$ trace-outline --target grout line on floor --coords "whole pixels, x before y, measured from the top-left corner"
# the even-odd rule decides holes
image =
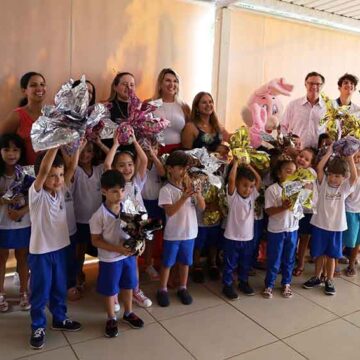
[[[62,346],[56,347],[49,349],[47,348],[43,349],[45,348],[38,350],[32,350],[30,347],[28,348],[34,352],[32,353],[15,358],[12,360],[18,360],[27,359],[33,357],[38,356],[41,354],[46,353],[60,349],[67,348],[68,346],[69,345],[66,345]]]

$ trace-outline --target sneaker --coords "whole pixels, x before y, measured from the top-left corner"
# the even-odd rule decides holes
[[[149,265],[146,269],[145,271],[151,281],[159,281],[160,279],[159,273],[157,271],[152,265]]]
[[[203,283],[205,282],[205,278],[204,273],[202,269],[203,268],[194,268],[192,272],[192,278],[193,282],[198,283]]]
[[[27,311],[31,309],[31,307],[27,293],[22,293],[24,294],[20,294],[20,298],[19,305],[22,311]]]
[[[44,347],[45,333],[45,329],[43,328],[37,328],[39,329],[32,330],[30,341],[30,347],[33,349],[41,349]]]
[[[229,286],[225,285],[222,290],[222,292],[226,297],[227,299],[232,300],[236,300],[238,299],[238,295],[235,290],[234,290],[232,286]]]
[[[79,322],[68,319],[63,320],[65,321],[59,322],[53,321],[52,326],[52,330],[59,330],[73,332],[79,331],[81,329],[81,325]]]
[[[0,294],[0,312],[4,312],[8,311],[9,305],[7,301],[6,302],[6,298],[5,294]]]
[[[133,292],[133,302],[135,302],[138,306],[146,308],[150,307],[152,305],[152,301],[147,297],[145,295],[142,290],[138,289],[135,289]]]
[[[308,289],[310,289],[321,285],[322,284],[322,280],[315,276],[313,276],[303,284],[303,288]]]
[[[356,276],[356,271],[355,269],[350,267],[349,265],[345,270],[345,275],[348,277],[352,277]]]
[[[211,266],[208,271],[210,280],[215,281],[219,280],[220,278],[220,272],[218,267],[216,266]]]
[[[262,294],[264,298],[269,299],[271,299],[273,296],[273,289],[268,287],[269,288],[265,288]]]
[[[131,312],[130,314],[126,316],[125,313],[122,319],[123,322],[127,323],[133,328],[138,329],[143,327],[144,325],[144,324],[143,320],[138,317],[135,313]]]
[[[290,284],[287,284],[283,286],[282,291],[282,296],[285,298],[290,298],[294,295],[293,294]]]
[[[182,288],[177,291],[177,295],[180,300],[182,304],[186,305],[190,305],[193,301],[193,300],[189,292],[186,288]]]
[[[325,294],[328,295],[335,295],[336,292],[333,280],[326,280],[325,283]]]
[[[119,303],[115,303],[114,306],[114,311],[115,313],[119,313],[121,309],[121,307]]]
[[[157,301],[159,306],[164,307],[166,307],[170,305],[169,294],[168,296],[168,291],[162,290],[158,290],[156,295]]]
[[[119,333],[118,330],[118,323],[116,319],[109,319],[108,321],[107,319],[105,330],[105,337],[111,338],[116,337],[117,337]]]
[[[244,294],[248,296],[252,296],[256,294],[255,293],[253,289],[251,287],[247,281],[239,281],[239,283],[238,287],[240,291],[244,293]]]

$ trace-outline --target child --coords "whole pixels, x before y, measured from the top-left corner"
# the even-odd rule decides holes
[[[46,321],[45,308],[49,302],[49,309],[53,316],[52,330],[79,331],[82,324],[67,318],[66,311],[67,282],[66,275],[66,248],[69,244],[69,234],[66,219],[66,213],[62,188],[65,181],[68,186],[72,175],[64,171],[64,164],[62,159],[57,153],[59,149],[55,148],[47,151],[38,157],[35,164],[35,170],[36,178],[29,191],[29,201],[30,217],[32,226],[29,253],[29,267],[31,272],[30,283],[31,294],[30,298],[31,308],[32,332],[29,345],[34,349],[40,349],[44,346]]]
[[[160,288],[157,293],[157,299],[158,303],[162,308],[170,305],[167,287],[171,267],[176,263],[179,263],[180,286],[176,294],[184,305],[188,305],[192,303],[192,298],[187,289],[187,284],[189,267],[192,263],[194,244],[198,229],[195,206],[203,210],[205,209],[205,202],[201,194],[201,188],[194,189],[192,185],[189,181],[185,181],[187,167],[189,159],[185,152],[177,150],[170,154],[166,161],[166,165],[168,174],[168,183],[161,188],[159,195],[159,206],[164,208],[166,216],[166,224],[164,232],[163,257],[163,263],[160,275]]]
[[[142,190],[142,195],[145,207],[151,219],[163,219],[164,217],[163,210],[158,205],[159,192],[162,185],[161,178],[165,176],[166,174],[165,168],[157,156],[158,152],[158,142],[154,142],[146,146],[146,153],[148,160],[146,181]],[[144,252],[145,262],[145,270],[151,280],[159,280],[159,275],[153,265],[152,253],[153,243],[155,239],[146,243],[145,254]]]
[[[311,235],[311,230],[312,228],[310,222],[312,216],[313,210],[304,208],[304,216],[299,222],[299,229],[298,262],[296,267],[293,272],[293,276],[299,276],[303,273],[304,269],[305,261],[305,257]],[[315,151],[311,148],[304,148],[298,155],[295,162],[296,162],[297,168],[309,169],[313,174],[316,178],[317,175],[315,171],[312,167],[315,163],[316,155]],[[316,198],[317,192],[313,185],[313,196],[312,203],[316,205]]]
[[[357,173],[358,176],[353,191],[347,198],[345,202],[346,218],[348,226],[348,229],[344,232],[343,237],[344,242],[343,245],[351,249],[349,264],[345,271],[345,275],[349,277],[356,276],[356,272],[355,267],[357,256],[360,246],[360,151],[354,155],[354,161],[356,165]]]
[[[77,226],[77,242],[78,282],[77,288],[83,292],[85,285],[85,275],[83,271],[83,266],[87,249],[91,247],[91,238],[89,224],[89,220],[93,213],[98,209],[101,204],[102,200],[100,189],[100,178],[103,171],[103,164],[99,164],[95,144],[92,142],[85,140],[81,143],[80,151],[79,164],[75,172],[73,183],[73,198],[76,205],[74,208]],[[106,153],[108,152],[108,147],[101,145],[101,141],[97,141],[98,146],[101,146],[102,150]],[[91,251],[91,255],[96,256],[96,251]]]
[[[0,312],[6,312],[9,307],[4,290],[4,282],[5,278],[6,264],[9,254],[9,249],[15,249],[15,255],[17,262],[17,270],[19,274],[20,284],[20,301],[19,303],[21,310],[30,310],[30,305],[27,294],[28,274],[27,258],[30,236],[30,221],[28,203],[28,199],[21,194],[9,200],[0,197]],[[15,181],[19,181],[17,171],[16,164],[25,162],[25,147],[23,141],[18,135],[12,134],[5,134],[0,139],[0,196],[3,196]]]
[[[355,183],[357,179],[357,173],[354,161],[353,156],[347,157],[346,160],[341,158],[335,158],[329,162],[326,175],[324,169],[332,153],[332,145],[330,145],[325,155],[320,161],[317,168],[318,176],[318,192],[317,213],[312,216],[311,223],[313,226],[311,246],[311,256],[316,258],[315,263],[315,276],[311,278],[303,284],[304,288],[309,289],[320,285],[321,281],[320,277],[324,259],[326,260],[326,268],[325,295],[335,295],[336,292],[333,279],[335,268],[335,259],[342,257],[342,232],[347,229],[347,225],[345,209],[345,200],[353,190],[352,187]],[[350,178],[346,179],[349,166],[350,170]]]
[[[255,294],[248,282],[248,275],[252,264],[254,249],[254,213],[255,201],[259,194],[261,183],[260,177],[254,169],[250,166],[238,168],[238,160],[234,160],[234,163],[229,175],[227,192],[227,196],[229,211],[224,235],[225,239],[224,248],[223,293],[228,299],[233,300],[237,299],[238,295],[233,288],[233,271],[238,268],[239,283],[238,286],[240,291],[250,296]]]
[[[290,175],[296,171],[296,164],[292,160],[280,157],[273,171],[273,176],[276,182],[265,190],[265,211],[268,216],[267,239],[267,271],[265,281],[265,288],[262,296],[268,299],[272,298],[276,278],[281,264],[282,272],[282,295],[286,298],[291,298],[293,294],[290,284],[291,284],[292,272],[295,260],[295,255],[297,240],[298,221],[290,209],[291,203],[289,199],[283,200],[281,183]]]
[[[123,321],[127,323],[134,328],[140,328],[144,325],[143,321],[132,312],[132,289],[136,288],[138,281],[136,269],[136,258],[131,255],[131,251],[127,249],[123,246],[123,242],[128,236],[121,228],[121,221],[120,216],[121,206],[121,202],[124,196],[125,179],[122,174],[115,170],[106,170],[101,177],[101,191],[106,200],[93,215],[90,220],[90,225],[92,241],[93,245],[98,248],[99,266],[99,270],[97,284],[97,291],[105,297],[106,310],[108,318],[105,329],[105,336],[110,338],[118,336],[118,326],[115,311],[115,299],[120,290],[122,295],[124,303],[124,310]]]
[[[122,173],[125,179],[125,190],[124,197],[122,201],[123,206],[128,206],[130,202],[131,204],[138,211],[146,211],[141,194],[143,188],[146,180],[147,162],[147,157],[135,137],[134,133],[132,133],[133,142],[132,145],[136,152],[136,157],[131,150],[122,150],[118,151],[119,144],[116,132],[115,132],[113,140],[113,145],[106,157],[104,164],[104,170],[115,169]],[[139,287],[134,289],[132,301],[141,307],[150,307],[152,302]]]

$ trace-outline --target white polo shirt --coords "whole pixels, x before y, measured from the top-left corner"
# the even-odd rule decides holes
[[[110,244],[115,245],[120,245],[121,242],[130,237],[122,230],[120,216],[117,216],[110,211],[103,203],[96,212],[92,216],[89,221],[90,229],[91,234],[98,235],[102,235],[103,240]],[[107,262],[115,262],[123,259],[127,257],[116,252],[112,252],[104,249],[98,248],[98,257],[100,261]]]
[[[291,132],[297,135],[301,138],[304,147],[312,147],[317,148],[318,140],[319,135],[325,132],[325,125],[320,126],[320,120],[325,116],[326,108],[324,101],[320,97],[318,103],[312,106],[306,97],[299,98],[292,101],[288,104],[282,117],[281,124],[281,130],[283,133],[287,133]]]
[[[255,199],[259,196],[259,192],[255,189],[248,198],[244,198],[235,190],[233,194],[230,196],[227,189],[227,198],[229,209],[227,221],[224,235],[227,239],[239,241],[248,241],[253,240],[254,234],[254,219]]]
[[[54,197],[47,191],[42,188],[37,192],[34,187],[34,182],[29,189],[29,205],[31,224],[31,233],[29,250],[30,254],[42,254],[52,252],[64,248],[70,244],[68,227],[67,223],[65,202],[64,198],[63,191],[57,192]]]
[[[166,215],[166,223],[164,231],[164,240],[185,240],[196,239],[198,232],[198,226],[196,212],[194,197],[189,197],[176,213],[170,217]],[[180,199],[183,193],[183,190],[169,183],[168,183],[160,189],[158,206],[163,207],[163,205],[172,205]]]
[[[318,189],[318,200],[316,208],[316,214],[313,215],[311,219],[311,224],[319,228],[329,231],[345,231],[347,228],[347,224],[345,210],[345,200],[353,190],[348,179],[344,180],[339,187],[331,187],[328,183],[327,178],[325,175],[321,184],[317,183]]]
[[[298,230],[299,226],[299,221],[294,217],[294,213],[290,210],[285,210],[279,213],[268,217],[268,231],[273,233],[288,232],[292,232]],[[267,188],[265,192],[265,209],[273,207],[280,207],[282,204],[282,187],[278,183],[274,183],[274,184]]]
[[[346,198],[345,202],[345,206],[346,212],[356,213],[360,213],[360,177],[358,177],[356,182],[353,186],[353,192]]]

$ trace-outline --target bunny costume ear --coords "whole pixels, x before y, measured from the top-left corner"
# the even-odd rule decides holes
[[[292,91],[294,86],[286,83],[284,78],[280,78],[278,79],[274,79],[270,81],[267,85],[268,89],[268,92],[272,95],[283,95],[290,96],[291,92]]]

